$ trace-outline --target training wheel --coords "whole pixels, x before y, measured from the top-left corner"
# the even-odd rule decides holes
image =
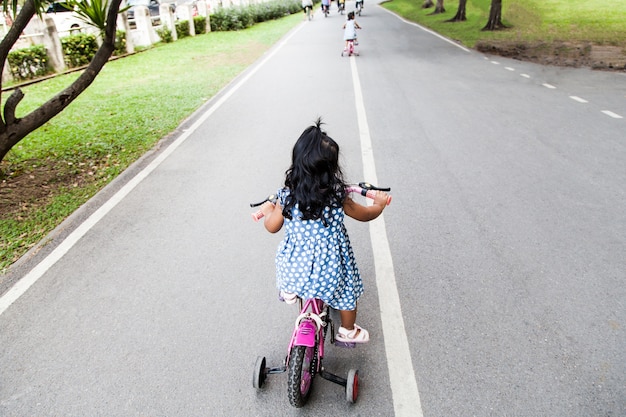
[[[256,361],[253,377],[253,387],[257,389],[261,389],[264,383],[267,376],[266,363],[266,358],[259,356]]]
[[[355,403],[357,399],[358,395],[358,370],[350,369],[348,375],[346,385],[346,400],[350,403]]]

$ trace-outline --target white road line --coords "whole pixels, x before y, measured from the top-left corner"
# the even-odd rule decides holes
[[[604,110],[601,112],[613,118],[620,119],[624,118],[620,115],[615,113],[608,110]]]
[[[522,74],[519,75],[523,77],[526,78],[531,78],[530,75],[522,73]]]
[[[584,99],[577,96],[570,96],[570,98],[578,102],[583,103],[588,103],[588,101]]]
[[[515,70],[514,68],[510,67],[505,67],[506,70],[514,72]]]
[[[223,104],[285,44],[303,25],[300,25],[290,34],[256,66],[255,66],[231,88],[225,87],[227,91],[199,117],[197,121],[166,148],[145,168],[141,171],[127,183],[71,233],[47,256],[36,266],[10,288],[0,299],[0,316],[60,259],[94,226],[103,218],[144,179],[152,172],[168,157]]]
[[[495,65],[499,65],[501,64],[497,61],[492,61],[494,60],[490,61],[490,62]]]
[[[401,308],[396,282],[392,258],[387,237],[383,214],[377,219],[369,223],[370,234],[375,264],[376,281],[381,309],[381,317],[388,368],[395,413],[395,417],[422,417],[423,413],[404,323]],[[355,57],[351,57],[351,65],[359,130],[364,171],[364,179],[375,184],[378,183],[371,140],[356,63]]]
[[[556,89],[556,87],[547,83],[543,83],[542,85],[547,88],[552,89]]]

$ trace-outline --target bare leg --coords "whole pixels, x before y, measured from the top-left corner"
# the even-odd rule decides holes
[[[356,315],[357,315],[356,309],[354,310],[341,310],[340,312],[341,322],[341,326],[348,330],[353,330],[356,319]]]

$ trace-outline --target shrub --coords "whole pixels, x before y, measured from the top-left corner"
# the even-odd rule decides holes
[[[158,35],[162,42],[166,43],[170,43],[173,42],[173,38],[172,33],[169,28],[168,28],[164,26],[163,27],[156,29],[156,31]]]
[[[36,45],[31,47],[13,51],[8,54],[8,61],[11,73],[14,79],[19,80],[24,80],[31,79],[45,75],[51,72],[49,61],[44,45]]]
[[[88,64],[92,59],[98,49],[98,45],[96,40],[96,36],[91,34],[76,34],[61,39],[61,42],[66,64],[69,68],[77,67]]]
[[[126,32],[121,30],[117,30],[116,33],[115,44],[115,48],[113,54],[117,56],[120,56],[126,54]]]
[[[251,26],[256,23],[277,19],[287,15],[301,12],[301,1],[295,0],[275,0],[275,1],[243,7],[239,7],[219,8],[210,18],[211,31],[221,31],[240,30]]]
[[[205,33],[206,31],[206,26],[207,22],[205,17],[199,16],[197,16],[193,18],[194,27],[195,29],[195,33],[198,34]]]
[[[183,21],[176,21],[175,26],[178,39],[190,36],[189,25],[189,21],[185,20]]]

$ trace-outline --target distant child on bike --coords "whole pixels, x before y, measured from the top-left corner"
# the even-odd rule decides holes
[[[347,51],[349,46],[349,41],[353,41],[356,43],[357,36],[356,29],[361,29],[361,28],[356,21],[354,12],[350,11],[347,16],[347,21],[343,24],[344,34],[345,46],[344,51]]]
[[[261,208],[265,217],[264,225],[269,232],[276,233],[285,225],[285,236],[278,249],[276,257],[277,285],[284,300],[293,304],[298,296],[303,299],[318,298],[340,312],[341,324],[336,339],[342,342],[363,343],[370,341],[368,331],[355,324],[357,312],[357,301],[363,292],[363,284],[344,223],[345,214],[359,221],[369,221],[378,217],[386,206],[388,196],[385,192],[376,191],[373,206],[364,206],[351,199],[347,194],[342,171],[339,165],[339,145],[321,129],[322,122],[319,118],[314,125],[306,128],[293,147],[291,167],[286,171],[285,186],[279,190],[276,204],[267,201]]]

